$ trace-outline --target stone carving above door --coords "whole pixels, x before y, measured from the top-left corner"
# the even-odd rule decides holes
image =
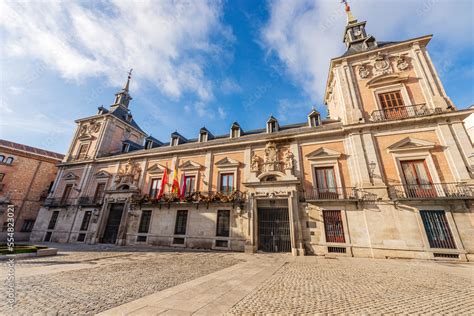
[[[116,189],[125,188],[127,187],[131,189],[135,189],[137,188],[141,173],[142,170],[138,162],[133,162],[130,158],[126,164],[120,167],[115,177],[114,181]]]
[[[290,149],[288,149],[280,156],[280,150],[274,142],[268,142],[265,147],[263,158],[254,153],[251,159],[250,171],[254,173],[257,178],[262,181],[270,179],[276,179],[272,181],[277,181],[288,176],[293,176],[294,166],[294,155]]]

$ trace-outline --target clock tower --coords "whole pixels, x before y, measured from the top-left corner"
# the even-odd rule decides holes
[[[367,34],[365,29],[366,21],[360,22],[355,18],[351,11],[350,7],[346,1],[344,1],[345,5],[345,9],[347,16],[347,24],[345,30],[343,42],[346,44],[347,50],[353,53],[367,50],[378,46],[376,41],[373,36]]]

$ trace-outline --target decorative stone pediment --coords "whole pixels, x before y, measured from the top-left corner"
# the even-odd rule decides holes
[[[190,160],[188,160],[179,166],[178,168],[185,171],[190,170],[199,170],[202,166],[199,164]]]
[[[417,139],[415,138],[407,137],[395,143],[388,147],[388,151],[391,152],[412,151],[423,150],[429,150],[435,147],[435,143],[429,141]]]
[[[102,170],[98,172],[95,175],[96,178],[107,178],[111,177],[111,174],[108,172],[104,170]]]
[[[161,165],[157,163],[147,169],[147,172],[151,174],[155,174],[164,173],[164,172],[167,168],[166,167]]]
[[[342,153],[339,152],[334,150],[323,147],[320,148],[306,155],[307,160],[331,160],[338,159],[341,157]]]
[[[383,74],[375,77],[367,81],[366,85],[371,88],[387,85],[399,83],[403,82],[409,79],[409,75],[398,73],[394,73],[396,74]]]
[[[77,175],[71,172],[70,172],[66,174],[63,178],[66,180],[75,180],[79,178]]]
[[[92,135],[96,133],[100,130],[101,122],[91,121],[88,123],[84,123],[80,126],[79,131],[78,138],[81,140],[89,140],[97,138]]]
[[[240,164],[239,162],[233,159],[226,157],[215,163],[215,165],[219,168],[234,168],[239,166]]]

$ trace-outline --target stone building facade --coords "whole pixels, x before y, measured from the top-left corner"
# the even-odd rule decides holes
[[[135,122],[129,109],[129,79],[108,110],[100,106],[97,114],[77,121],[78,128],[58,174],[53,190],[41,211],[32,235],[34,241],[134,244],[247,251],[291,252],[295,255],[313,254],[370,257],[437,258],[474,259],[473,170],[473,148],[462,122],[473,109],[458,110],[447,95],[426,49],[431,35],[399,42],[380,42],[366,33],[365,22],[358,22],[347,8],[348,21],[343,40],[347,47],[346,54],[331,60],[325,99],[329,114],[324,120],[315,109],[308,114],[304,123],[282,126],[271,116],[263,129],[246,131],[235,121],[226,135],[216,136],[203,127],[195,139],[188,139],[176,132],[172,133],[169,142],[161,142],[146,134]],[[169,193],[175,170],[180,184],[186,183],[184,196]],[[163,178],[168,179],[163,196],[159,193]]]
[[[15,241],[28,241],[39,210],[48,194],[57,173],[57,169],[56,165],[65,157],[60,154],[24,145],[0,139],[0,218],[2,225],[2,230],[0,233],[0,240],[6,241],[7,217],[7,209],[8,205],[13,205],[14,209],[16,225],[15,226]]]

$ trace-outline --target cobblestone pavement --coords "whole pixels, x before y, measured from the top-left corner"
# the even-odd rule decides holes
[[[474,309],[474,263],[455,263],[413,260],[386,260],[351,258],[292,257],[288,255],[245,254],[237,253],[185,251],[144,247],[118,247],[58,245],[61,251],[59,256],[17,260],[16,268],[17,314],[29,315],[34,314],[95,314],[153,294],[176,289],[177,285],[184,286],[201,277],[209,278],[208,284],[221,280],[236,288],[216,291],[211,288],[206,292],[199,287],[188,287],[189,298],[172,296],[171,300],[186,301],[186,305],[191,304],[190,298],[205,297],[209,293],[214,314],[316,314],[320,313],[337,314],[388,314],[412,313],[443,314],[471,314]],[[269,273],[258,274],[242,286],[238,281],[249,278],[253,266],[259,264]],[[0,314],[10,314],[3,297],[4,288],[0,288]],[[156,311],[162,307],[154,300],[150,302],[145,301],[144,310]],[[219,271],[230,266],[234,269],[232,279],[230,270]],[[0,268],[0,278],[4,279]]]
[[[236,255],[231,253],[201,252],[172,252],[160,251],[146,252],[142,249],[135,249],[139,252],[131,252],[131,248],[108,250],[92,248],[76,252],[65,252],[60,256],[18,260],[16,269],[17,271],[16,284],[17,302],[16,313],[27,315],[38,313],[59,314],[94,314],[159,291],[183,283],[241,262]],[[5,301],[0,299],[0,314],[10,314]],[[60,270],[48,271],[46,270],[56,266]],[[0,297],[4,298],[4,294],[0,289]]]
[[[451,314],[472,314],[474,310],[474,266],[470,264],[444,263],[426,261],[361,259],[355,258],[321,259],[314,257],[308,260],[297,260],[287,263],[254,291],[235,304],[229,314],[252,314],[256,313],[297,314],[303,313],[310,314],[321,313],[338,314],[342,313],[373,314],[389,313],[394,314],[406,313]]]

